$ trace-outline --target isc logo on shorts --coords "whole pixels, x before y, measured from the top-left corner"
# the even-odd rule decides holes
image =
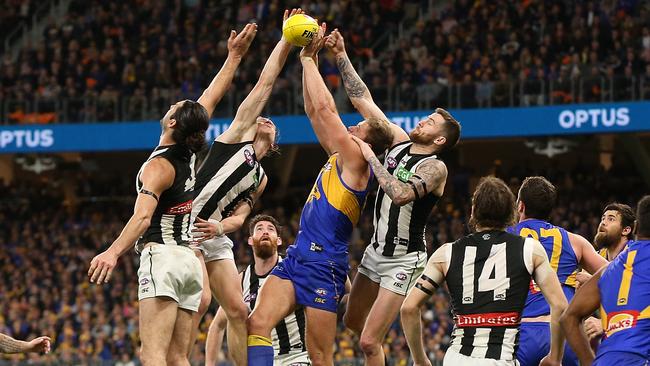
[[[324,304],[326,303],[326,299],[318,297],[314,299],[314,302],[317,303]]]

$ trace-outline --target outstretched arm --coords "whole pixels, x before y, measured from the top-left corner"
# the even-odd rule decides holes
[[[240,105],[237,111],[234,119],[229,127],[217,140],[226,143],[235,143],[247,140],[252,140],[256,132],[256,120],[264,108],[272,92],[274,84],[286,61],[292,46],[282,37],[275,47],[267,60],[258,80],[256,84],[248,95]],[[291,15],[302,13],[301,9],[292,9]],[[285,21],[289,15],[289,12],[285,10],[284,15]]]
[[[379,107],[375,103],[369,90],[354,68],[346,52],[345,47],[344,40],[337,28],[327,37],[326,45],[335,56],[337,66],[340,72],[343,83],[349,98],[354,107],[361,113],[364,118],[376,117],[383,121],[390,121]],[[391,146],[401,142],[409,140],[408,134],[401,128],[395,124],[391,124],[391,128],[393,132],[393,141]]]
[[[128,250],[147,229],[150,225],[152,216],[157,206],[159,198],[165,190],[172,186],[175,175],[174,167],[168,160],[161,158],[155,158],[146,163],[140,176],[142,188],[137,196],[133,214],[118,237],[109,248],[92,259],[88,273],[91,282],[96,282],[97,284],[106,283],[110,280],[113,270],[117,263],[117,259]]]
[[[17,340],[7,335],[0,333],[0,354],[3,353],[9,354],[31,352],[38,352],[49,353],[50,349],[51,340],[48,336],[43,336],[36,338],[29,342]]]
[[[311,107],[307,111],[314,131],[326,151],[339,153],[344,164],[354,170],[365,168],[367,164],[359,152],[358,146],[350,139],[350,135],[338,114],[334,100],[326,86],[314,59],[324,42],[323,35],[325,31],[325,23],[323,23],[319,32],[308,46],[301,51],[300,58],[303,68],[303,88],[308,90],[304,92],[309,97]]]
[[[231,30],[229,38],[227,42],[228,48],[228,56],[221,69],[197,101],[206,109],[210,117],[216,106],[223,97],[230,86],[235,73],[243,57],[247,51],[255,36],[257,31],[257,25],[254,23],[248,23],[238,36],[235,30]]]
[[[371,167],[381,187],[391,199],[394,204],[401,206],[425,196],[427,194],[432,192],[437,196],[442,196],[448,172],[445,164],[441,161],[436,159],[432,159],[421,164],[417,169],[415,175],[408,171],[398,172],[398,178],[391,174],[383,165],[375,155],[371,148],[362,140],[352,135],[353,140],[358,144],[361,149],[363,156]]]

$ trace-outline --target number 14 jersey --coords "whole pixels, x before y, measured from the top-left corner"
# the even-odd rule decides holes
[[[450,348],[464,356],[502,360],[513,360],[519,332],[520,320],[533,270],[533,254],[534,240],[528,239],[501,231],[484,231],[469,235],[447,246],[447,260],[448,268],[445,279],[450,292],[455,324]]]

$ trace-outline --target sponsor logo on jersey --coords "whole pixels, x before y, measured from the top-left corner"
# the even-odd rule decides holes
[[[607,337],[611,336],[616,333],[623,330],[632,328],[636,325],[639,312],[637,311],[627,310],[629,311],[614,312],[608,314],[608,322],[607,327],[605,331]]]
[[[165,212],[165,214],[175,215],[179,215],[191,213],[193,201],[189,199],[189,201],[184,202],[172,207],[168,208]]]
[[[312,242],[310,245],[310,251],[317,252],[321,252],[323,251],[323,247],[322,246]]]
[[[520,324],[520,314],[517,312],[509,312],[505,313],[488,313],[478,314],[456,315],[456,323],[458,327],[490,327],[513,326]]]
[[[398,272],[395,276],[396,279],[400,281],[405,281],[407,278],[408,277],[406,273],[402,272]]]

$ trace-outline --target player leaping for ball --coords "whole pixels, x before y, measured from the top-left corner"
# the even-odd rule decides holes
[[[353,228],[357,223],[367,195],[367,189],[372,173],[358,146],[351,138],[351,134],[370,144],[377,153],[385,150],[393,139],[387,123],[374,118],[366,119],[348,132],[339,117],[332,97],[318,71],[316,56],[323,44],[324,23],[311,44],[301,51],[300,59],[303,66],[303,95],[305,102],[305,110],[321,145],[330,156],[317,178],[302,211],[299,231],[294,244],[288,249],[287,256],[272,272],[258,295],[257,304],[249,318],[248,358],[249,365],[268,366],[273,365],[273,350],[270,339],[272,328],[298,305],[304,305],[306,316],[306,342],[309,355],[313,365],[333,365],[333,348],[336,332],[337,306],[343,295],[348,269],[348,244]]]
[[[443,193],[447,176],[447,166],[435,156],[457,145],[460,135],[460,124],[446,111],[440,108],[419,123],[409,135],[396,124],[389,124],[394,136],[383,165],[372,151],[364,144],[360,144],[364,155],[377,178],[379,185],[374,212],[374,234],[363,256],[357,275],[354,279],[344,320],[347,327],[358,334],[367,365],[384,365],[383,341],[391,325],[396,318],[405,296],[425,267],[427,258],[424,235],[425,226],[430,213]],[[334,54],[348,95],[353,104],[365,118],[378,118],[382,121],[389,121],[374,101],[368,89],[352,66],[346,54],[343,39],[338,30],[334,30],[325,43]]]
[[[240,228],[251,211],[255,201],[265,189],[267,177],[259,161],[275,146],[277,129],[271,119],[259,116],[270,96],[275,82],[285,63],[292,46],[283,37],[278,42],[265,64],[258,81],[239,107],[230,127],[215,139],[204,162],[198,171],[192,213],[195,239],[201,242],[200,246],[205,264],[204,275],[204,293],[201,310],[206,309],[210,302],[209,288],[228,317],[228,339],[229,351],[236,365],[246,365],[246,320],[248,316],[248,309],[242,298],[242,293],[232,251],[233,243],[225,234],[236,231]],[[285,21],[290,15],[302,13],[300,8],[284,12]],[[199,324],[196,317],[194,325]]]

